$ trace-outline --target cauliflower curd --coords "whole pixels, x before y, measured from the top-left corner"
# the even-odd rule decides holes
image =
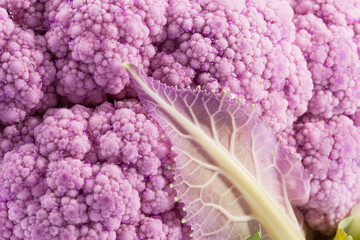
[[[175,154],[171,150],[173,145],[157,122],[149,116],[138,98],[130,76],[122,66],[122,62],[130,62],[140,68],[147,76],[179,89],[191,88],[216,93],[226,91],[244,102],[257,105],[260,119],[269,126],[289,152],[301,160],[305,172],[312,177],[309,201],[298,208],[311,230],[327,235],[333,234],[339,222],[350,214],[352,207],[360,201],[360,1],[353,0],[150,0],[0,0],[0,235],[4,240],[87,239],[127,240],[138,239],[191,239],[191,227],[184,220],[186,209],[176,197],[173,169]]]

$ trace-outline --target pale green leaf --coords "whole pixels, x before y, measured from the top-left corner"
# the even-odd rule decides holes
[[[249,240],[262,240],[262,235],[261,228],[259,225],[259,229],[248,238],[246,239]]]
[[[353,207],[353,208],[351,212],[351,216],[347,218],[346,218],[339,223],[337,232],[335,237],[334,240],[360,240],[360,203]]]

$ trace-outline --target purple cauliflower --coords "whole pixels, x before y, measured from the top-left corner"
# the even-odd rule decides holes
[[[359,37],[356,26],[360,20],[360,6],[358,2],[353,0],[346,1],[318,0],[299,0],[293,5],[295,14],[293,21],[296,27],[296,36],[295,43],[301,50],[306,59],[308,68],[311,72],[314,86],[313,95],[309,102],[307,113],[294,126],[296,139],[291,141],[303,158],[303,164],[305,168],[313,177],[311,184],[312,188],[309,203],[305,205],[303,209],[305,220],[312,229],[318,230],[327,235],[332,234],[336,229],[338,223],[349,214],[351,209],[360,199],[360,189],[358,185],[360,177],[359,159],[360,155],[359,143],[360,139],[359,120],[360,98],[360,86],[359,71],[360,67],[359,48]]]
[[[173,155],[170,150],[171,144],[154,121],[148,118],[138,100],[127,100],[113,104],[105,103],[93,110],[77,105],[69,109],[49,109],[41,118],[30,118],[27,122],[8,126],[2,130],[0,169],[0,202],[1,222],[0,235],[8,239],[83,239],[154,239],[186,239],[184,227],[180,220],[183,216],[175,200],[176,192],[170,185],[173,180],[172,172],[166,168],[173,163]]]
[[[360,167],[359,155],[360,149],[360,130],[354,126],[352,120],[345,116],[335,116],[329,119],[323,120],[313,116],[305,116],[295,127],[295,139],[298,145],[298,151],[302,157],[302,162],[306,170],[312,175],[311,184],[310,201],[302,207],[305,219],[311,228],[318,230],[326,234],[333,233],[337,227],[338,222],[347,216],[352,208],[360,199]]]
[[[359,179],[360,175],[360,2],[356,0],[237,0],[130,0],[124,1],[102,0],[0,0],[0,173],[0,235],[7,239],[186,239],[192,230],[181,222],[183,215],[181,204],[174,201],[177,192],[168,185],[173,181],[171,144],[157,123],[148,116],[139,102],[130,78],[121,65],[126,61],[137,65],[145,74],[168,85],[183,88],[200,86],[203,90],[217,93],[226,90],[235,98],[258,105],[260,118],[268,123],[288,150],[300,157],[307,172],[312,175],[310,201],[301,208],[306,223],[314,230],[328,235],[333,233],[339,221],[346,217],[354,205],[360,201]]]
[[[326,0],[303,0],[294,5],[295,19],[298,30],[297,43],[306,54],[309,68],[313,68],[313,72],[316,82],[314,81],[316,91],[313,98],[310,103],[313,114],[329,117],[333,115],[344,114],[351,117],[354,121],[355,125],[359,126],[360,107],[359,103],[360,93],[360,89],[358,76],[360,45],[360,3],[355,0],[340,1]],[[312,26],[303,27],[310,21]],[[314,51],[310,56],[309,51]]]
[[[27,27],[35,31],[40,30],[44,27],[43,17],[46,0],[0,0],[0,7],[5,8],[11,15],[14,21],[19,24]]]
[[[360,81],[359,77],[360,61],[357,52],[357,47],[354,41],[354,32],[343,26],[331,25],[329,26],[321,19],[312,14],[295,16],[294,22],[298,30],[297,34],[296,43],[301,49],[308,63],[308,68],[312,73],[312,77],[314,85],[313,96],[309,103],[308,112],[326,118],[330,118],[335,115],[353,115],[360,106]],[[301,7],[300,4],[297,9]]]
[[[274,130],[280,132],[291,126],[294,121],[307,110],[307,103],[312,95],[312,85],[310,73],[307,68],[305,60],[299,48],[293,44],[295,37],[295,27],[292,21],[293,12],[286,1],[272,1],[267,4],[261,1],[242,1],[235,3],[231,1],[211,1],[205,0],[197,1],[182,0],[178,1],[170,1],[167,9],[168,21],[166,25],[167,39],[159,46],[159,50],[150,66],[150,74],[156,79],[168,84],[182,88],[189,85],[193,87],[200,85],[204,90],[219,92],[223,90],[227,90],[239,97],[251,102],[260,103],[262,119],[271,123]]]
[[[101,103],[108,95],[118,99],[134,95],[130,90],[129,78],[118,63],[130,61],[139,66],[155,78],[174,86],[181,88],[200,85],[204,89],[218,91],[226,89],[251,102],[257,102],[261,105],[263,119],[272,123],[273,130],[279,132],[292,125],[296,118],[306,111],[307,102],[311,97],[312,84],[309,72],[306,67],[306,63],[298,47],[292,43],[295,39],[295,27],[292,21],[292,10],[286,1],[274,1],[267,5],[249,1],[238,6],[233,1],[228,3],[208,1],[129,1],[125,3],[102,1],[90,2],[81,0],[69,2],[52,1],[46,2],[44,17],[50,24],[46,36],[49,48],[57,57],[57,91],[63,98],[63,102],[78,103],[93,105]]]
[[[79,103],[91,105],[102,103],[106,94],[115,95],[119,93],[129,86],[129,77],[120,64],[125,61],[130,61],[142,65],[145,70],[149,67],[151,58],[155,55],[156,50],[152,42],[160,41],[166,37],[163,27],[166,22],[165,12],[167,5],[167,1],[146,0],[142,1],[98,1],[78,0],[69,2],[52,0],[45,3],[45,17],[49,22],[50,28],[45,35],[50,49],[57,57],[56,65],[58,70],[57,75],[57,92],[71,103]]]
[[[0,70],[0,124],[7,125],[12,124],[24,120],[27,114],[43,110],[56,105],[57,99],[52,85],[56,72],[50,56],[46,51],[46,41],[44,37],[35,33],[29,29],[23,29],[11,20],[6,10],[0,7],[0,61],[1,65]]]

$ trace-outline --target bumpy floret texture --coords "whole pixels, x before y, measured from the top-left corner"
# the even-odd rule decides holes
[[[26,115],[34,111],[47,108],[55,105],[57,101],[53,88],[51,85],[54,80],[55,74],[55,67],[50,59],[50,55],[46,51],[46,41],[44,37],[36,34],[30,29],[23,29],[11,20],[6,10],[0,7],[0,61],[1,65],[0,70],[0,123],[6,125],[15,123],[25,119]]]
[[[311,184],[310,201],[303,207],[304,217],[310,227],[321,231],[326,234],[334,232],[339,221],[346,217],[351,209],[360,200],[360,163],[359,159],[360,143],[360,130],[354,126],[352,120],[345,116],[335,116],[329,119],[323,120],[313,117],[304,117],[300,123],[296,125],[296,129],[295,138],[298,144],[298,151],[303,157],[302,161],[305,168],[312,175]]]
[[[138,1],[103,1],[77,0],[71,2],[52,0],[45,3],[45,18],[49,21],[50,29],[46,34],[49,48],[60,60],[56,63],[59,70],[57,75],[58,79],[57,92],[72,103],[97,104],[103,102],[105,94],[116,95],[129,85],[129,77],[121,66],[121,62],[128,61],[139,64],[146,70],[150,64],[150,60],[156,52],[152,42],[165,37],[162,29],[166,22],[165,13],[167,2],[163,0],[159,1],[150,0]]]
[[[0,0],[0,7],[7,9],[11,14],[16,22],[20,24],[30,28],[34,30],[40,30],[43,26],[43,17],[44,7],[47,0]]]
[[[320,18],[311,13],[302,15],[298,15],[294,18],[294,22],[298,30],[297,34],[296,43],[301,49],[307,60],[309,69],[312,73],[312,77],[314,84],[314,91],[313,96],[309,104],[309,110],[312,114],[321,116],[325,118],[330,118],[334,115],[342,115],[340,114],[350,115],[354,114],[360,105],[360,84],[359,77],[360,61],[357,52],[357,46],[354,40],[354,31],[350,27],[326,21],[327,17]],[[327,14],[335,9],[335,6],[323,3],[322,6]],[[295,9],[302,13],[306,5],[302,3]],[[336,18],[341,16],[333,16],[330,18]],[[358,15],[360,18],[360,11]]]
[[[0,146],[0,157],[3,158],[4,154],[9,151],[10,151],[16,147],[23,145],[23,144],[33,142],[34,132],[35,127],[39,125],[41,121],[41,117],[30,117],[30,118],[20,123],[8,126],[2,129],[1,128],[0,135],[1,139]]]
[[[136,97],[129,77],[121,66],[122,62],[129,61],[137,65],[150,76],[166,84],[180,88],[201,86],[204,90],[217,92],[225,90],[237,98],[259,105],[260,117],[270,124],[276,134],[283,137],[283,141],[291,152],[302,157],[305,168],[313,177],[310,201],[303,209],[306,222],[314,229],[330,235],[336,225],[360,199],[358,184],[360,164],[355,163],[360,154],[358,145],[360,122],[360,3],[356,0],[274,0],[268,1],[246,0],[135,0],[122,1],[100,0],[0,0],[0,168],[4,170],[2,190],[0,194],[0,233],[8,239],[137,239],[139,235],[151,239],[183,239],[190,233],[179,222],[182,216],[173,200],[175,193],[168,185],[173,174],[165,167],[172,163],[168,144],[155,122],[147,117],[139,104],[133,101],[121,101],[111,104],[102,102]],[[114,214],[106,210],[102,205],[119,210]],[[62,109],[48,109],[57,105],[60,98]],[[108,190],[111,184],[115,184],[118,191]],[[146,232],[146,228],[153,229],[153,233]]]
[[[128,100],[111,104],[105,103],[93,110],[77,105],[70,108],[50,109],[40,118],[30,118],[24,123],[8,126],[2,130],[0,167],[0,204],[1,220],[0,235],[7,239],[82,239],[138,239],[139,235],[146,239],[183,239],[183,225],[180,221],[182,216],[174,199],[176,191],[169,186],[173,178],[172,172],[167,169],[168,165],[173,164],[171,145],[156,123],[147,117],[137,100]]]
[[[57,56],[57,92],[64,97],[64,102],[94,105],[101,103],[107,95],[123,97],[129,87],[129,78],[118,62],[130,61],[138,65],[155,78],[174,86],[182,88],[189,86],[194,87],[199,85],[208,90],[220,91],[226,89],[251,102],[259,102],[262,106],[262,118],[268,122],[272,121],[272,127],[277,133],[290,126],[296,118],[305,112],[307,103],[311,96],[312,82],[303,57],[297,46],[292,44],[295,38],[295,27],[292,21],[292,11],[286,1],[272,1],[267,4],[257,1],[191,1],[187,0],[175,1],[100,1],[77,0],[70,2],[52,0],[45,3],[44,20],[49,29],[45,34],[50,51]]]
[[[235,95],[251,102],[258,102],[261,106],[262,118],[268,122],[272,122],[274,131],[279,132],[292,125],[295,119],[306,111],[307,103],[312,94],[312,81],[304,59],[299,48],[292,43],[295,39],[295,27],[292,22],[292,11],[287,2],[277,1],[272,1],[268,3],[260,1],[197,1],[181,0],[179,1],[170,1],[167,9],[168,19],[166,30],[168,37],[161,45],[150,70],[153,77],[166,83],[180,87],[188,85],[194,87],[199,84],[203,89],[216,91],[228,90]]]
[[[51,161],[66,157],[74,157],[80,159],[82,159],[86,153],[90,150],[91,146],[85,131],[86,127],[86,120],[81,117],[83,116],[75,115],[73,112],[66,109],[60,109],[45,117],[44,121],[35,129],[34,133],[35,141],[41,154],[46,157]]]
[[[360,154],[358,146],[360,137],[359,128],[360,87],[359,74],[360,65],[359,56],[359,32],[360,6],[358,1],[352,0],[344,1],[322,0],[299,0],[292,3],[295,13],[293,21],[296,27],[296,38],[294,43],[299,46],[307,62],[308,68],[311,72],[314,86],[313,95],[309,102],[307,114],[295,127],[298,132],[295,136],[294,144],[303,157],[304,166],[314,177],[312,181],[312,190],[309,203],[304,208],[305,219],[309,226],[326,234],[333,233],[339,221],[348,215],[350,208],[360,200],[360,190],[358,186],[360,165],[358,161]]]
[[[303,0],[294,5],[295,17],[294,22],[298,29],[297,44],[306,54],[309,68],[313,74],[315,89],[314,95],[310,102],[309,109],[313,114],[322,116],[328,118],[334,115],[344,114],[351,117],[356,125],[359,126],[360,98],[359,64],[360,42],[360,3],[355,0],[340,1],[326,0]],[[311,21],[311,26],[304,26]]]

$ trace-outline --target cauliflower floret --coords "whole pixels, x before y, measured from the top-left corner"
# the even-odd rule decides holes
[[[181,88],[188,86],[193,87],[200,85],[204,90],[218,92],[222,90],[229,90],[237,96],[251,102],[260,103],[262,119],[268,122],[272,122],[272,128],[278,133],[291,126],[295,120],[307,110],[307,102],[311,98],[313,84],[302,53],[296,45],[292,44],[295,39],[295,27],[292,22],[292,11],[287,2],[273,1],[267,4],[260,1],[239,1],[234,4],[232,1],[197,1],[182,0],[178,1],[170,1],[167,9],[168,19],[166,29],[168,37],[160,46],[159,51],[156,55],[150,69],[150,73],[154,78],[171,85],[176,85]]]
[[[122,224],[118,230],[117,235],[120,238],[118,239],[131,240],[136,240],[137,238],[136,227],[132,225],[130,225]]]
[[[129,86],[129,77],[121,65],[125,60],[141,65],[145,71],[149,67],[151,58],[155,55],[156,51],[151,41],[159,41],[167,37],[163,29],[166,23],[165,12],[167,1],[146,0],[142,1],[101,1],[77,0],[70,3],[52,0],[45,3],[45,17],[49,23],[50,29],[45,35],[50,49],[59,59],[56,64],[59,70],[57,76],[59,80],[57,87],[57,92],[64,97],[66,101],[73,103],[80,103],[89,105],[98,104],[102,102],[106,94],[115,96]]]
[[[172,86],[176,86],[180,88],[184,88],[188,86],[192,85],[192,80],[194,77],[195,73],[193,69],[189,67],[185,67],[178,62],[174,60],[174,56],[164,53],[161,54],[157,54],[151,63],[151,69],[155,69],[152,74],[154,78],[159,80],[162,82]]]
[[[68,159],[52,162],[48,166],[47,172],[48,176],[46,180],[47,186],[58,194],[64,194],[69,191],[73,190],[78,191],[83,189],[85,183],[85,179],[89,178],[92,174],[91,167],[84,165],[84,163],[77,159],[66,158]]]
[[[42,118],[32,117],[22,123],[1,128],[0,136],[5,137],[0,146],[0,171],[4,174],[0,175],[0,210],[1,220],[0,235],[8,239],[24,239],[55,240],[68,239],[93,240],[104,239],[114,240],[119,238],[130,239],[137,239],[139,235],[163,239],[167,236],[173,236],[177,239],[182,239],[182,226],[180,222],[181,216],[176,214],[175,190],[169,187],[173,179],[173,172],[166,168],[174,163],[169,139],[165,138],[156,122],[148,118],[139,102],[133,99],[125,101],[118,101],[113,104],[105,103],[94,110],[78,105],[69,108],[49,108]],[[155,219],[153,214],[163,214]]]
[[[87,105],[95,105],[101,103],[106,99],[106,95],[102,88],[99,87],[95,82],[93,77],[87,64],[83,64],[72,60],[68,61],[64,60],[57,60],[57,68],[61,69],[57,73],[58,81],[56,91],[62,96],[67,96],[63,100],[64,102],[77,103],[81,103]]]
[[[166,235],[166,239],[181,239],[182,235],[182,231],[181,222],[179,218],[174,211],[170,211],[163,213],[161,216],[163,224],[163,228]]]
[[[94,179],[86,183],[84,192],[87,193],[86,202],[89,206],[89,217],[92,222],[102,222],[107,229],[111,230],[115,230],[119,228],[121,222],[133,224],[138,222],[138,218],[140,206],[140,199],[137,191],[133,189],[130,183],[126,180],[121,172],[121,169],[115,165],[105,164],[101,168]]]
[[[345,116],[335,116],[328,120],[319,119],[315,117],[305,117],[300,123],[295,126],[296,131],[295,138],[298,144],[298,151],[303,157],[302,163],[309,174],[312,174],[311,185],[311,189],[309,202],[302,207],[305,219],[311,228],[321,231],[325,234],[330,234],[335,231],[338,223],[340,221],[348,215],[351,209],[360,199],[360,166],[359,162],[360,144],[360,132],[358,128],[354,127],[352,120]]]
[[[25,144],[6,153],[0,165],[1,172],[0,179],[1,184],[0,187],[0,199],[3,201],[9,201],[13,199],[26,200],[32,197],[39,197],[43,189],[43,183],[42,179],[46,171],[47,163],[45,158],[38,154],[38,148],[33,144]]]
[[[54,110],[50,109],[45,115],[46,116],[41,124],[36,127],[34,133],[35,141],[41,154],[46,157],[52,162],[64,157],[72,157],[82,159],[86,153],[90,150],[91,144],[85,132],[87,121],[83,119],[79,115],[75,115],[70,109],[64,109]]]
[[[160,158],[166,155],[169,151],[169,147],[162,138],[158,127],[154,122],[147,119],[145,115],[141,112],[137,113],[136,110],[138,106],[129,100],[129,108],[122,107],[117,104],[116,109],[110,108],[108,104],[104,104],[97,108],[93,116],[89,120],[90,137],[98,144],[99,150],[99,158],[116,163],[122,163],[129,165],[136,166],[136,169],[143,175],[156,175],[161,164]],[[102,135],[99,137],[99,132]]]
[[[360,105],[360,85],[359,76],[360,62],[358,58],[357,49],[356,45],[353,40],[354,33],[345,27],[333,25],[327,26],[323,20],[311,14],[301,15],[295,17],[294,22],[299,30],[297,34],[296,43],[300,48],[306,57],[309,69],[312,73],[312,77],[314,84],[313,96],[309,103],[309,112],[316,115],[326,118],[330,118],[335,115],[352,115]]]
[[[308,64],[313,65],[317,63],[318,67],[313,70],[316,74],[318,82],[317,91],[311,102],[312,108],[312,112],[327,117],[334,115],[343,114],[349,115],[353,119],[356,126],[359,126],[360,112],[359,102],[360,90],[360,85],[358,69],[359,61],[357,56],[360,52],[360,5],[359,1],[353,0],[340,1],[328,0],[303,0],[294,5],[295,16],[295,20],[297,27],[305,29],[298,31],[299,37],[297,43],[300,47],[306,45],[308,46],[305,52],[307,55],[317,57],[308,59]],[[311,21],[311,26],[306,26],[308,21]],[[314,45],[309,41],[316,40]],[[309,52],[317,51],[310,55]],[[322,77],[325,79],[318,79]]]
[[[157,214],[166,212],[174,207],[174,199],[177,193],[168,185],[168,181],[162,176],[151,176],[147,182],[145,190],[141,193],[141,208],[144,213],[149,214]]]
[[[0,6],[6,9],[10,12],[13,17],[13,20],[18,24],[26,26],[35,31],[40,30],[43,26],[43,22],[44,6],[47,0],[0,0]]]
[[[17,124],[8,126],[3,129],[1,129],[0,134],[1,139],[0,144],[0,158],[3,158],[4,154],[26,143],[34,143],[34,128],[40,124],[42,120],[38,117],[30,117],[29,119]]]
[[[163,230],[163,225],[161,221],[161,220],[154,218],[149,217],[145,217],[140,223],[138,234],[138,237],[141,239],[158,240],[165,240],[166,238],[166,236]]]
[[[50,57],[46,51],[46,41],[44,37],[36,34],[30,29],[23,29],[12,22],[5,9],[0,8],[0,61],[1,65],[0,70],[0,124],[9,125],[24,120],[27,114],[37,111],[41,111],[57,104],[57,99],[52,86],[55,76],[55,68]]]

